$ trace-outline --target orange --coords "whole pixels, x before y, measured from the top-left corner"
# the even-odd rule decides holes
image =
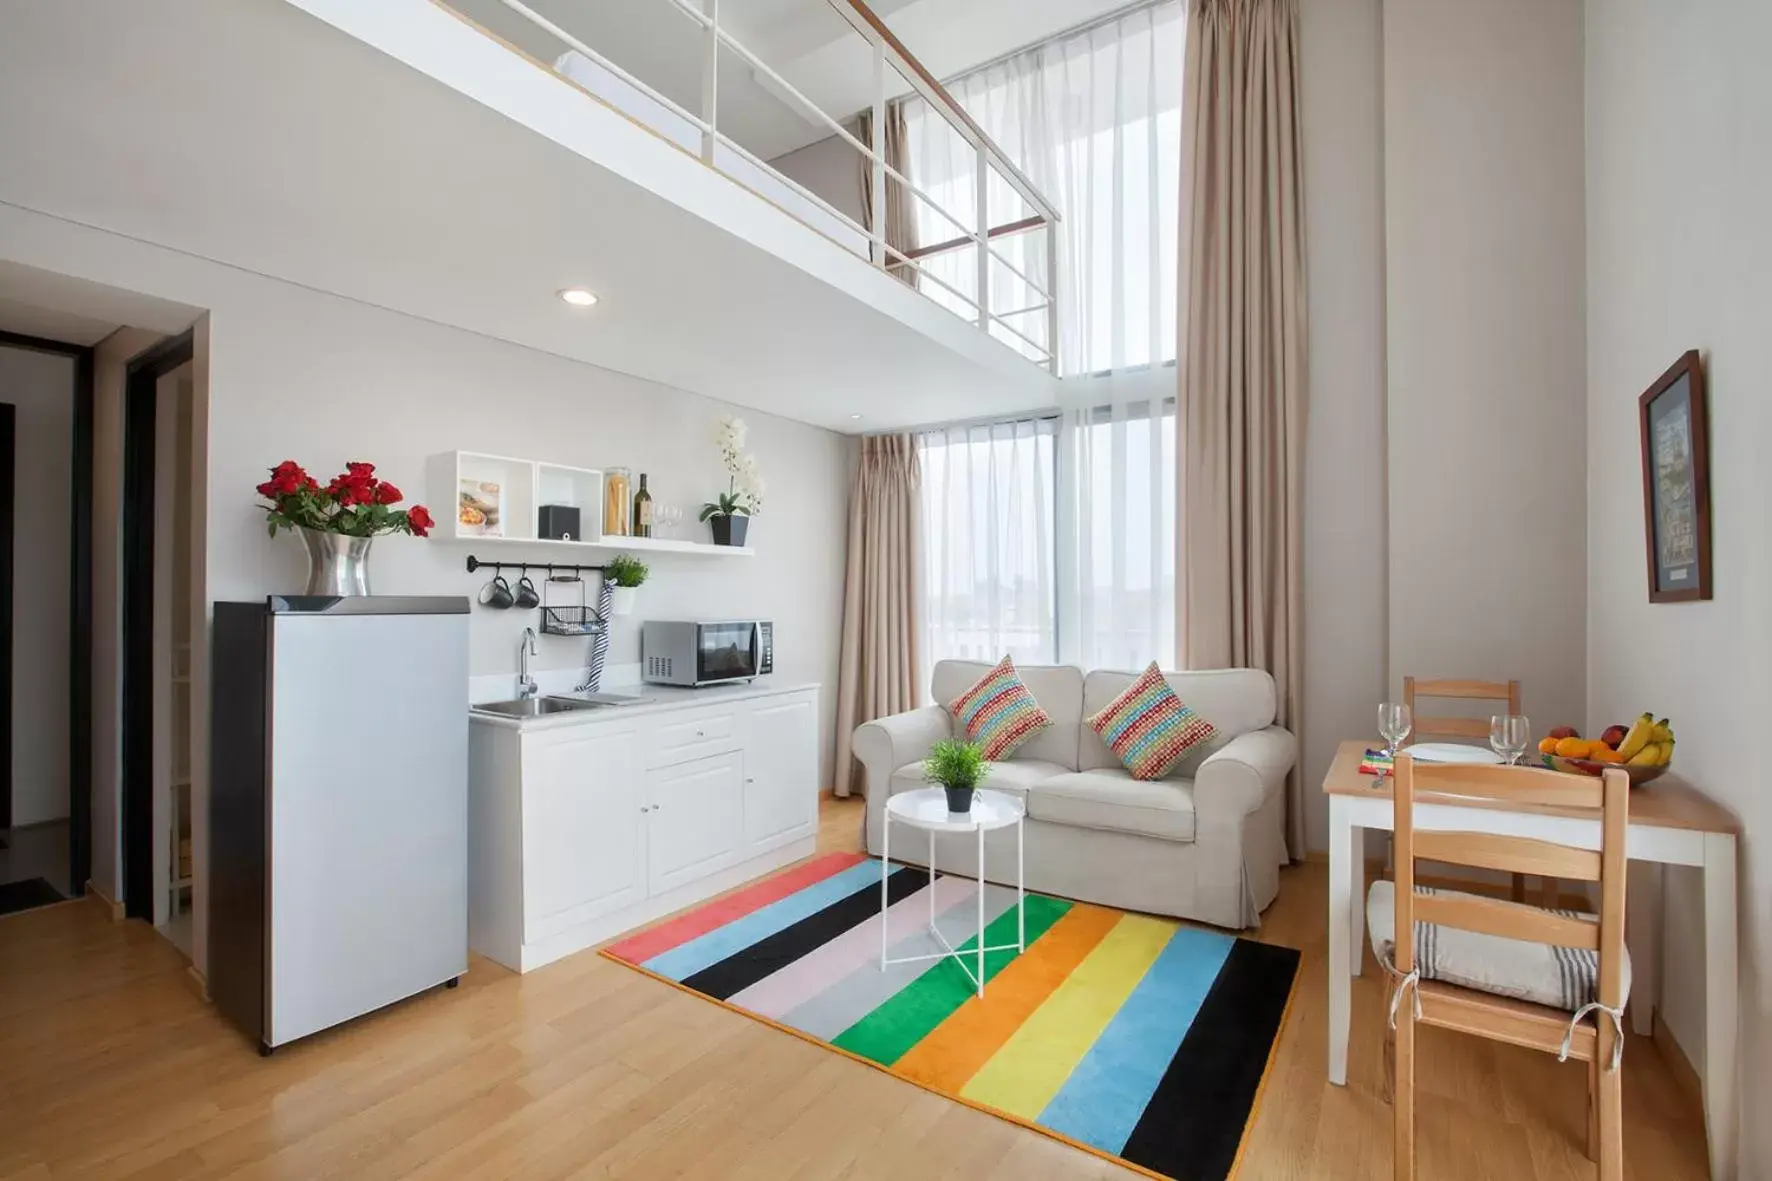
[[[1593,752],[1592,759],[1597,762],[1609,764],[1622,764],[1626,761],[1618,751],[1602,745],[1600,749]]]
[[[1575,737],[1571,737],[1560,740],[1555,747],[1554,753],[1560,757],[1577,759],[1589,757],[1593,743],[1588,740]]]
[[[1539,742],[1538,749],[1541,753],[1549,755],[1556,754],[1560,739],[1552,737],[1546,737]]]

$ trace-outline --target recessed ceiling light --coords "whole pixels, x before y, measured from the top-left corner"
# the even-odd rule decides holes
[[[558,292],[559,298],[570,305],[577,307],[588,307],[598,303],[598,297],[590,291],[580,288],[568,288]]]
[[[851,420],[861,420],[864,415],[857,413],[849,416]]]

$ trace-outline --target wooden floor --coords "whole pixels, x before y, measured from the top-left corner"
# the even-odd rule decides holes
[[[97,904],[78,901],[0,919],[0,1178],[518,1178],[967,1179],[1130,1177],[1117,1166],[937,1096],[658,983],[587,952],[521,978],[479,959],[457,992],[437,990],[264,1059],[194,994],[181,957],[143,923],[112,924]],[[1350,1087],[1330,1087],[1324,1080],[1325,872],[1319,864],[1289,869],[1259,935],[1304,951],[1303,976],[1241,1167],[1243,1181],[1389,1176],[1390,1110],[1380,1099],[1381,989],[1374,972],[1357,981]],[[1427,1029],[1421,1033],[1420,1175],[1426,1179],[1586,1178],[1582,1067]],[[1649,1043],[1632,1038],[1624,1058],[1628,1177],[1667,1181],[1704,1176],[1702,1128]],[[821,844],[854,849],[859,816],[854,803],[827,803]]]

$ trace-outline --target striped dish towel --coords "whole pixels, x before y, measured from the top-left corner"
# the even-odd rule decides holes
[[[1394,759],[1382,750],[1376,750],[1368,748],[1358,770],[1361,775],[1389,775],[1394,773]]]

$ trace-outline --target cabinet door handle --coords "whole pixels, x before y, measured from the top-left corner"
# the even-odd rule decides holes
[[[747,777],[745,782],[750,783],[755,783],[755,777]]]
[[[702,738],[705,737],[705,731],[698,729],[695,733],[698,738]]]

